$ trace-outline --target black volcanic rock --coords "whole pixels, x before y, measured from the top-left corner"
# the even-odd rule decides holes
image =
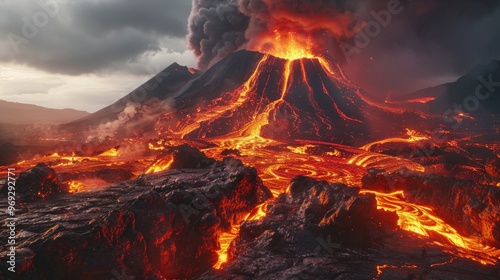
[[[49,167],[44,163],[39,163],[34,167],[25,171],[20,173],[16,181],[16,194],[21,197],[22,200],[34,200],[48,198],[60,194],[69,192],[66,185],[61,184],[55,171],[55,170]],[[7,195],[7,182],[3,187],[3,193]]]
[[[486,172],[491,176],[494,178],[500,179],[500,158],[496,157],[488,161],[485,167]]]
[[[239,234],[231,244],[229,250],[229,261],[218,270],[211,270],[196,278],[205,280],[220,279],[361,279],[485,279],[494,280],[500,271],[498,266],[484,266],[466,259],[458,259],[425,240],[410,233],[397,229],[396,224],[397,218],[396,214],[377,209],[375,198],[372,194],[360,194],[358,188],[350,188],[342,184],[321,182],[300,175],[291,182],[288,194],[283,194],[267,204],[267,215],[259,220],[249,220],[241,224]]]
[[[188,145],[182,145],[177,147],[173,148],[173,161],[171,167],[173,169],[198,168],[204,168],[211,165],[215,163],[215,160],[207,157],[204,153],[200,152],[199,150]]]
[[[26,203],[16,212],[17,224],[17,238],[16,242],[18,279],[119,279],[116,277],[134,277],[138,279],[183,279],[195,276],[209,269],[217,262],[218,238],[219,233],[240,222],[245,214],[271,197],[270,191],[262,185],[255,169],[246,167],[239,161],[229,158],[203,168],[175,170],[143,176],[134,181],[122,183],[95,191],[61,195],[41,202]],[[1,262],[0,278],[4,279],[7,275],[5,251],[0,254]],[[1,229],[2,242],[6,243],[6,227]],[[7,199],[1,199],[0,206],[6,207]],[[3,211],[0,218],[5,218]]]
[[[433,174],[417,173],[404,169],[390,174],[382,170],[370,169],[363,179],[363,188],[385,192],[391,192],[403,190],[407,199],[418,204],[431,206],[440,218],[452,225],[460,232],[479,237],[484,242],[500,248],[500,189],[496,186],[485,186],[472,181],[449,178]]]
[[[258,220],[246,221],[241,224],[240,233],[230,246],[230,259],[220,270],[211,270],[196,279],[325,279],[477,279],[495,279],[499,271],[493,267],[485,267],[479,264],[453,257],[418,237],[396,229],[396,215],[376,209],[375,200],[372,195],[360,194],[358,188],[349,188],[341,184],[331,184],[300,176],[292,181],[289,194],[282,194],[274,201],[268,203],[267,216]]]
[[[342,184],[330,184],[324,181],[320,182],[310,178],[300,176],[291,181],[290,194],[282,194],[274,201],[268,203],[267,210],[267,215],[259,220],[246,221],[241,224],[240,233],[231,246],[230,251],[231,260],[225,265],[220,273],[225,276],[216,276],[210,273],[206,274],[202,279],[227,279],[235,275],[244,275],[246,279],[261,279],[265,276],[289,269],[300,259],[320,255],[331,250],[346,252],[348,247],[363,248],[375,246],[380,242],[382,237],[391,233],[396,227],[397,218],[395,214],[377,210],[375,196],[367,194],[359,194],[359,188],[350,188]],[[276,275],[274,279],[287,279]],[[326,246],[321,246],[321,242],[325,242]]]
[[[398,110],[387,110],[370,101],[366,94],[343,74],[341,67],[332,59],[307,58],[290,61],[256,52],[242,50],[230,54],[206,71],[193,74],[187,68],[173,65],[116,103],[78,121],[61,126],[62,130],[85,139],[90,135],[99,134],[101,130],[97,129],[99,125],[116,128],[114,137],[132,137],[159,133],[166,137],[179,137],[193,139],[216,137],[242,131],[250,123],[256,120],[266,124],[262,126],[260,132],[263,137],[275,139],[309,139],[342,143],[364,144],[372,140],[395,135],[406,127],[427,127],[430,123],[417,114]],[[126,119],[126,123],[120,124],[114,123],[130,102],[140,107],[134,116]]]
[[[257,221],[243,222],[241,226],[241,242],[251,242],[253,235],[259,236],[269,230],[281,235],[285,234],[287,226],[291,226],[309,230],[314,234],[321,234],[330,236],[332,241],[351,246],[369,246],[377,243],[379,238],[395,229],[397,217],[392,213],[387,213],[377,210],[375,196],[370,194],[359,194],[359,188],[350,188],[342,184],[330,184],[325,181],[319,181],[303,176],[298,176],[290,182],[290,194],[281,195],[277,200],[268,204],[268,215],[261,220]],[[283,223],[274,223],[281,219]],[[290,234],[294,234],[288,228]]]

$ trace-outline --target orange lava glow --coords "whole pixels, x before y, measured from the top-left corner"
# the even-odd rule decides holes
[[[237,226],[233,226],[230,232],[224,232],[219,235],[219,243],[220,249],[217,251],[218,257],[219,255],[217,263],[213,266],[216,269],[220,269],[224,263],[228,262],[228,249],[232,241],[237,237],[239,230],[239,225],[235,225]]]
[[[421,98],[409,100],[406,102],[413,103],[420,103],[424,104],[434,100],[437,98],[434,97],[425,97]]]
[[[260,52],[269,54],[273,56],[285,59],[290,61],[305,58],[313,58],[317,57],[311,53],[315,42],[308,38],[304,39],[299,37],[296,33],[292,31],[288,31],[284,32],[276,29],[272,32],[274,36],[270,36],[261,42],[262,45],[259,50]]]
[[[392,265],[382,264],[384,265],[379,265],[376,267],[377,273],[376,277],[373,278],[373,280],[377,280],[382,274],[384,269],[394,269],[403,268],[410,269],[414,269],[418,268],[416,265],[406,264],[402,266],[398,266]]]
[[[482,245],[479,240],[462,236],[452,227],[436,216],[431,208],[407,202],[404,201],[404,193],[400,191],[389,194],[366,190],[362,190],[361,193],[372,193],[376,195],[378,208],[388,211],[396,212],[399,218],[398,225],[401,229],[413,232],[428,238],[430,243],[444,247],[448,251],[462,257],[468,258],[486,265],[494,265],[500,258],[500,250],[493,247]]]
[[[254,106],[259,108],[247,113],[249,121],[239,129],[219,137],[207,137],[203,135],[189,143],[199,148],[209,156],[221,160],[223,150],[237,149],[244,164],[256,168],[265,185],[271,190],[274,196],[287,191],[290,180],[299,175],[309,176],[319,180],[344,183],[349,186],[360,186],[362,177],[368,168],[384,169],[389,172],[398,170],[403,166],[413,171],[426,172],[423,166],[410,160],[373,152],[375,145],[405,142],[410,143],[432,141],[429,137],[409,128],[401,137],[384,139],[359,148],[338,144],[307,140],[287,139],[275,140],[265,136],[264,129],[272,123],[280,109],[287,107],[286,97],[290,95],[290,88],[293,82],[298,82],[306,88],[313,88],[308,79],[303,58],[315,59],[313,66],[322,69],[332,80],[351,89],[355,88],[345,77],[340,68],[330,63],[327,59],[313,55],[309,41],[298,37],[292,32],[276,32],[269,39],[269,43],[262,47],[264,52],[285,59],[283,74],[279,73],[280,79],[275,85],[279,90],[273,100]],[[149,154],[122,161],[120,148],[112,148],[96,156],[83,156],[54,154],[19,163],[13,167],[24,170],[42,162],[51,162],[50,166],[58,172],[76,173],[86,170],[98,171],[107,168],[122,168],[131,172],[136,176],[164,171],[169,169],[174,161],[172,155],[162,155],[167,146],[187,142],[188,135],[201,129],[201,125],[223,116],[231,115],[237,109],[247,103],[259,89],[259,75],[274,58],[265,54],[262,59],[252,66],[254,70],[248,80],[236,89],[204,107],[197,107],[197,111],[187,116],[184,122],[179,121],[174,125],[158,132],[160,140],[142,143]],[[396,212],[399,217],[398,223],[401,229],[413,232],[426,239],[431,244],[438,245],[456,257],[467,258],[488,265],[495,264],[500,257],[500,250],[482,244],[477,240],[460,235],[457,231],[442,220],[428,207],[406,202],[402,192],[388,194],[364,190],[363,192],[376,194],[379,209]],[[235,223],[229,232],[221,232],[219,240],[220,247],[218,261],[214,268],[219,269],[228,259],[228,248],[239,232],[239,224]],[[328,89],[321,80],[315,88],[324,89],[324,100],[331,99],[333,104],[331,110],[336,112],[340,119],[356,123],[364,122],[341,110],[341,106],[327,94]],[[244,220],[258,220],[266,215],[267,203],[258,206],[246,216]],[[67,182],[72,193],[90,188],[82,180]],[[323,122],[322,126],[330,129],[334,126],[317,113]],[[382,265],[376,268],[380,276],[383,269],[395,267]],[[295,120],[299,116],[290,108],[290,117]],[[315,110],[320,106],[311,100],[311,107]],[[322,134],[319,128],[313,128],[311,133]],[[311,98],[311,93],[304,92],[304,99]],[[300,73],[292,73],[292,69],[300,69]]]
[[[111,148],[113,149],[110,149],[106,151],[99,155],[101,156],[105,156],[114,157],[118,156],[118,150],[115,148]]]
[[[159,159],[146,170],[145,174],[148,174],[160,172],[169,169],[173,162],[173,157],[169,156],[171,157],[163,158]]]
[[[217,252],[218,256],[219,256],[218,261],[214,266],[215,269],[220,269],[224,263],[226,263],[228,259],[228,249],[232,241],[237,237],[239,231],[240,225],[236,225],[232,227],[230,232],[224,232],[220,234],[219,238],[219,242],[220,248]],[[249,221],[258,220],[266,215],[267,207],[267,202],[254,208],[243,220]]]
[[[71,193],[73,193],[82,191],[84,188],[84,187],[83,183],[76,181],[70,181],[68,184],[70,194]]]

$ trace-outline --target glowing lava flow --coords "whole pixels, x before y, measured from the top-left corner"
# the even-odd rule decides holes
[[[484,265],[494,265],[500,258],[500,250],[489,246],[482,245],[479,240],[462,236],[457,231],[434,214],[431,208],[410,203],[403,201],[404,193],[400,191],[389,194],[366,190],[362,190],[361,193],[372,193],[376,195],[378,208],[388,211],[396,212],[399,217],[398,224],[401,229],[413,232],[431,239],[429,242],[445,248],[450,253],[482,263]]]
[[[362,150],[354,151],[344,146],[321,144],[309,141],[305,145],[284,145],[278,150],[279,143],[274,141],[274,149],[265,148],[249,151],[242,149],[242,154],[251,153],[252,157],[240,157],[244,162],[257,168],[266,186],[270,187],[275,196],[285,191],[283,187],[288,185],[291,179],[298,175],[306,175],[318,179],[345,183],[352,186],[359,186],[361,182],[361,176],[365,171],[364,164],[359,164],[351,159],[367,154]],[[411,231],[423,237],[429,245],[437,245],[453,256],[470,259],[485,265],[494,265],[500,257],[500,250],[493,247],[482,245],[479,240],[463,236],[437,216],[430,208],[404,201],[403,191],[389,194],[365,190],[361,193],[372,193],[376,195],[378,208],[395,212],[399,217],[399,227],[404,230]],[[223,263],[227,261],[227,249],[232,241],[238,235],[239,227],[235,225],[229,233],[222,233],[220,240],[219,261],[214,268],[220,268]],[[383,160],[373,162],[370,166],[388,169],[392,169],[407,163],[396,157],[384,156]],[[266,209],[260,205],[254,210],[259,218],[265,216]],[[410,141],[420,141],[411,138],[415,135],[409,132]],[[419,170],[421,166],[416,164],[414,169]],[[208,150],[209,154],[217,154],[212,150]],[[351,157],[345,155],[350,153],[355,154]],[[324,152],[311,152],[319,149]],[[395,139],[395,141],[403,141],[403,139]],[[380,267],[381,270],[390,267]],[[245,220],[252,219],[248,216]],[[367,152],[374,155],[376,153]]]
[[[203,114],[197,114],[194,122],[190,123],[185,127],[178,133],[180,138],[184,138],[186,135],[199,128],[201,123],[215,119],[219,117],[228,112],[233,112],[237,108],[246,102],[249,97],[249,95],[256,84],[258,75],[261,73],[264,64],[268,60],[269,56],[266,55],[259,61],[254,71],[248,80],[239,88],[234,92],[237,94],[233,94],[232,100],[225,105],[218,106],[216,105],[212,108],[203,112]]]
[[[384,144],[398,142],[409,143],[427,140],[430,140],[430,137],[420,134],[414,130],[408,129],[407,127],[406,132],[407,136],[408,134],[408,138],[390,138],[375,142],[366,145],[360,148],[367,151],[371,150],[373,146],[380,144]]]
[[[163,158],[158,159],[154,164],[149,167],[145,173],[145,174],[149,174],[163,171],[169,169],[172,164],[174,160],[172,156],[170,155],[169,157]]]
[[[220,248],[217,252],[218,256],[219,256],[218,261],[214,266],[215,269],[220,269],[222,265],[227,262],[228,253],[228,249],[232,241],[237,237],[240,228],[239,224],[232,227],[230,232],[224,232],[220,234],[219,239]],[[266,215],[267,207],[267,202],[254,208],[244,219],[246,221],[258,220]]]
[[[239,231],[240,227],[239,225],[236,225],[231,228],[231,231],[227,232],[224,232],[219,235],[219,244],[220,248],[217,252],[218,256],[218,260],[217,262],[213,267],[216,269],[220,269],[223,264],[227,262],[228,258],[228,250],[231,243],[237,236]]]
[[[254,115],[251,121],[235,132],[211,139],[218,148],[206,149],[207,154],[216,157],[224,149],[237,149],[243,155],[242,159],[246,165],[257,167],[264,182],[272,191],[275,196],[285,191],[284,187],[293,178],[298,175],[305,175],[320,179],[331,181],[343,182],[349,185],[360,185],[361,176],[366,168],[375,167],[391,171],[399,169],[402,165],[415,171],[424,172],[424,167],[409,160],[370,152],[371,148],[375,145],[396,142],[403,142],[408,143],[420,141],[429,141],[428,137],[419,134],[412,130],[407,130],[408,138],[390,138],[364,146],[349,158],[337,157],[343,154],[337,151],[318,155],[311,155],[308,149],[314,149],[315,145],[308,144],[291,146],[279,141],[269,139],[262,135],[263,128],[269,125],[273,117],[273,112],[286,104],[286,98],[296,77],[301,77],[300,82],[311,90],[302,58],[317,59],[321,67],[337,82],[345,84],[347,80],[341,72],[335,73],[326,60],[300,50],[290,49],[288,45],[284,52],[279,49],[272,49],[271,55],[287,59],[284,68],[280,83],[279,98],[269,103],[261,112]],[[468,258],[483,264],[494,264],[500,255],[500,250],[482,245],[475,240],[461,236],[450,226],[433,214],[432,210],[426,207],[407,203],[397,197],[401,193],[390,194],[376,193],[379,208],[396,212],[399,217],[399,225],[402,229],[414,232],[429,238],[429,242],[439,245],[453,254],[461,257]],[[237,91],[238,95],[237,101],[215,114],[221,114],[242,105],[258,82],[259,72],[269,58],[265,56],[258,64],[254,72],[243,86]],[[219,253],[219,260],[214,268],[218,269],[228,260],[227,251],[233,239],[238,235],[239,225],[232,227],[230,232],[221,233],[219,240],[220,248]],[[346,120],[361,122],[347,116],[337,108],[332,108],[337,110],[339,116]],[[261,213],[260,217],[265,216],[265,209],[258,208],[257,212]],[[286,148],[278,151],[268,148],[281,146]],[[292,69],[300,69],[301,73],[292,73]],[[323,89],[326,94],[327,90],[323,85]],[[358,173],[358,177],[351,175]],[[312,106],[316,107],[312,101]]]
[[[67,190],[71,193],[79,192],[83,190],[84,188],[84,187],[83,183],[76,181],[70,181],[68,184],[69,190]]]

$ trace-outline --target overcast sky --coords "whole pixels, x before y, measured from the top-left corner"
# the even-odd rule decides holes
[[[191,0],[0,0],[0,99],[25,103],[30,103],[53,108],[74,108],[93,112],[110,104],[140,85],[150,77],[174,62],[191,67],[197,64],[193,53],[187,49],[187,23],[191,8]],[[347,63],[337,51],[337,57],[349,76],[369,92],[382,97],[454,80],[478,63],[500,58],[500,1],[494,0],[419,0],[414,0],[411,5],[406,5],[402,13],[393,16],[389,25],[381,30],[361,52],[351,57],[352,61]],[[200,13],[198,23],[208,21],[214,26],[229,29],[211,33],[234,39],[232,27],[239,32],[244,31],[245,19],[232,26],[238,9],[222,9],[226,0],[196,0],[207,12]],[[386,9],[389,0],[323,0],[338,4],[349,4],[358,18],[367,22],[374,19],[370,12]],[[200,24],[199,35],[203,38],[205,25]],[[256,3],[263,0],[237,0]],[[410,0],[401,0],[404,4]],[[214,13],[208,12],[212,7]]]
[[[192,67],[196,64],[194,55],[186,47],[187,20],[191,7],[191,0],[51,0],[0,0],[0,99],[57,108],[71,107],[92,112],[112,103],[173,62]]]

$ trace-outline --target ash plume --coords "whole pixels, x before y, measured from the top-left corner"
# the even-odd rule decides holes
[[[230,53],[240,48],[245,42],[245,32],[248,28],[249,18],[238,10],[238,3],[234,0],[193,0],[191,13],[188,22],[188,36],[189,48],[193,50],[196,56],[199,58],[197,67],[200,69],[206,69],[213,63],[223,58]]]
[[[313,52],[328,52],[331,47],[333,41],[337,39],[352,37],[360,26],[352,11],[354,7],[346,1],[340,0],[311,0],[307,1],[291,0],[238,0],[239,8],[241,12],[250,18],[250,23],[245,35],[247,41],[246,48],[250,50],[262,51],[266,52],[266,50],[280,47],[276,41],[277,37],[290,36],[292,40],[300,46],[308,48]]]
[[[275,40],[274,30],[280,29],[284,34],[288,30],[294,33],[294,39],[304,46],[304,40],[311,39],[315,52],[329,55],[341,63],[345,72],[350,77],[369,93],[382,99],[407,93],[426,87],[452,81],[480,63],[486,64],[493,59],[499,59],[500,33],[496,32],[500,26],[500,2],[496,0],[457,0],[452,2],[445,0],[421,0],[417,1],[403,0],[269,0],[193,0],[192,10],[190,18],[188,39],[191,48],[199,58],[198,68],[206,69],[232,51],[243,49],[255,50],[263,52],[273,47]],[[339,46],[343,43],[355,44],[357,35],[363,32],[368,23],[376,21],[373,14],[387,11],[389,4],[404,8],[402,13],[392,16],[386,27],[382,28],[379,35],[370,39],[370,43],[348,59]]]
[[[352,5],[342,0],[312,0],[308,1],[288,0],[218,0],[214,1],[206,0],[193,0],[192,10],[189,19],[188,28],[189,32],[188,36],[189,46],[198,58],[198,68],[205,69],[235,50],[244,48],[250,50],[265,51],[274,47],[277,30],[286,34],[293,34],[293,39],[303,46],[307,45],[315,48],[319,47],[318,52],[328,51],[332,40],[351,36],[356,32],[357,22],[352,12]]]

